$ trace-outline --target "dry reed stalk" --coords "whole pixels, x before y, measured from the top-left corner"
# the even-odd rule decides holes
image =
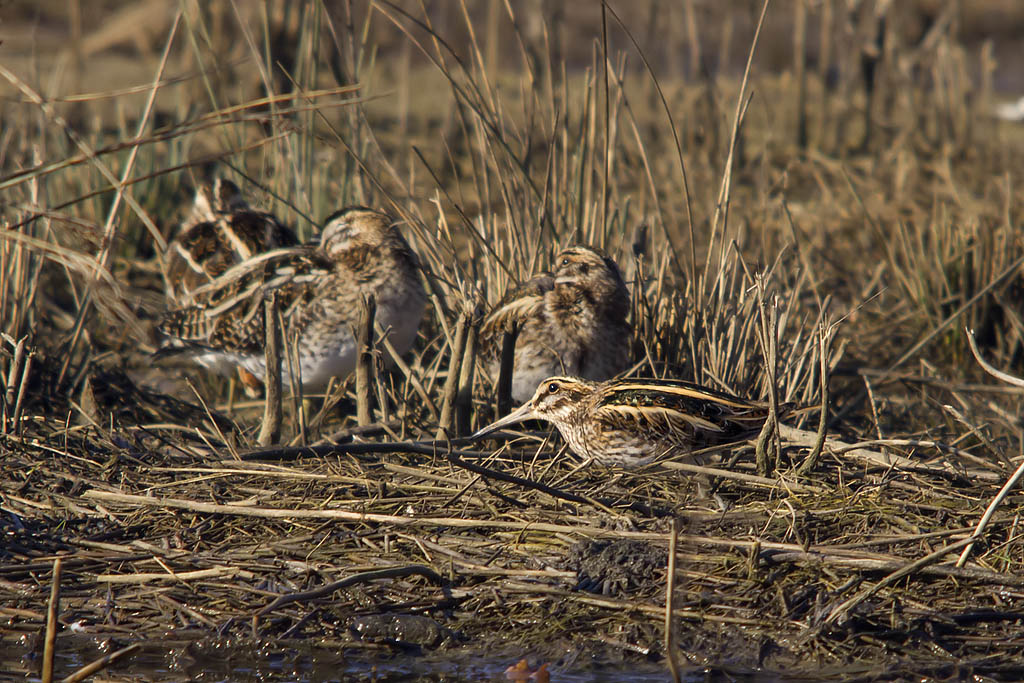
[[[821,0],[821,9],[818,62],[818,84],[821,94],[820,106],[818,114],[818,123],[813,142],[818,149],[829,149],[833,146],[828,142],[828,133],[831,123],[831,99],[830,69],[834,68],[833,59],[834,30],[833,25],[833,0]]]
[[[973,533],[973,538],[980,538],[987,527],[997,508],[1001,504],[1024,475],[1024,463],[1022,463],[1010,476],[986,508]],[[1024,386],[1024,380],[998,370],[985,361],[978,348],[972,330],[965,330],[971,352],[978,363],[984,370],[998,379],[1008,382],[1016,386]],[[963,550],[956,564],[958,568],[964,566],[974,546],[974,539]]]
[[[612,532],[598,527],[530,522],[510,522],[502,520],[470,519],[455,517],[439,517],[421,518],[384,514],[351,512],[344,510],[322,510],[263,508],[241,505],[224,505],[172,498],[161,498],[115,493],[92,489],[83,494],[85,498],[136,506],[164,505],[169,508],[235,516],[274,519],[310,519],[380,523],[401,526],[450,526],[454,528],[486,528],[494,530],[553,532],[572,533],[598,537],[647,538],[643,533],[637,536],[637,532]]]
[[[401,429],[402,435],[396,434],[387,426],[392,422],[391,407],[391,402],[403,407],[399,413],[409,417],[413,412],[404,409],[409,400],[408,385],[404,385],[405,392],[399,393],[394,383],[395,376],[391,375],[384,376],[379,371],[379,357],[375,354],[372,359],[374,363],[373,370],[373,376],[374,380],[372,385],[376,393],[376,400],[379,407],[380,420],[375,421],[391,439],[404,440],[405,427],[404,422]]]
[[[672,518],[670,525],[668,559],[666,582],[665,613],[664,618],[664,646],[669,668],[674,683],[680,683],[681,679],[673,625],[675,577],[676,573],[677,525],[676,519]]]
[[[227,445],[231,454],[234,459],[239,460],[239,454],[232,440],[227,439],[202,396],[195,386],[190,380],[186,380],[189,388],[194,396],[202,407],[205,413],[209,423],[213,428],[220,442]],[[206,444],[211,451],[215,450],[208,441]]]
[[[777,391],[778,367],[777,363],[778,347],[778,311],[777,302],[773,301],[769,309],[765,301],[766,294],[763,278],[759,275],[756,280],[756,292],[760,326],[759,338],[763,355],[768,396],[768,412],[765,422],[756,442],[756,457],[758,472],[761,476],[768,476],[778,467],[781,451],[778,439],[778,395]]]
[[[454,425],[456,400],[460,386],[461,373],[460,368],[467,345],[466,341],[472,313],[468,308],[464,308],[458,319],[455,332],[454,342],[450,347],[449,363],[448,372],[442,394],[441,413],[435,438],[442,439],[450,434]]]
[[[115,574],[96,574],[96,581],[109,584],[130,584],[135,585],[153,583],[182,583],[220,578],[240,578],[251,579],[256,577],[255,573],[245,571],[235,567],[221,567],[183,572],[167,570],[155,573]]]
[[[1008,281],[1024,264],[1024,254],[997,274],[965,302],[898,357],[887,369],[883,377],[893,371],[913,357],[945,329],[973,307],[989,292]]]
[[[299,330],[294,330],[291,335],[285,335],[283,331],[287,329],[279,306],[277,312],[278,327],[282,332],[282,338],[284,342],[284,353],[289,365],[290,386],[293,404],[293,413],[296,419],[298,433],[292,441],[305,446],[308,442],[308,429],[305,403],[302,386],[302,377],[299,346]]]
[[[263,303],[265,330],[265,359],[266,369],[264,385],[265,390],[264,411],[263,419],[257,439],[257,444],[264,447],[279,441],[282,419],[282,411],[281,372],[282,368],[281,347],[282,332],[279,323],[279,315],[276,292],[271,292]]]
[[[769,6],[771,0],[764,0],[751,44],[737,100],[728,151],[710,231],[710,239],[705,266],[705,276],[710,271],[711,257],[717,240],[724,240],[728,222],[728,209],[730,204],[733,166],[744,115],[750,99],[745,100],[746,91],[754,54]],[[698,302],[707,295],[706,282],[702,282],[702,290],[697,297]],[[724,262],[725,249],[723,244],[721,248]],[[720,238],[718,230],[720,222],[722,235]]]
[[[98,673],[119,660],[133,653],[141,648],[140,643],[133,643],[95,660],[72,674],[62,679],[62,683],[79,683]]]
[[[797,120],[796,141],[798,148],[802,150],[806,148],[808,143],[807,126],[806,77],[807,15],[808,11],[807,0],[794,0],[793,48],[794,58],[794,78],[797,90],[795,103]]]
[[[817,439],[813,447],[797,470],[797,474],[806,475],[813,471],[823,450],[828,434],[829,396],[829,374],[828,363],[829,351],[835,330],[834,326],[825,326],[824,322],[820,322],[818,330],[819,375],[820,387],[820,409]]]
[[[51,589],[47,609],[41,679],[44,683],[52,683],[54,672],[55,644],[58,626],[57,621],[58,620],[63,562],[62,558],[56,558],[52,566]]]
[[[412,387],[424,405],[432,422],[437,422],[440,417],[433,399],[421,381],[419,376],[413,370],[401,357],[387,336],[382,335],[378,337],[390,360],[396,366]],[[378,333],[382,332],[378,326]]]
[[[973,543],[977,538],[973,536],[954,542],[922,557],[889,574],[885,578],[831,609],[824,620],[823,625],[831,625],[836,623],[855,607],[876,594],[879,590],[919,571],[923,568],[936,563],[948,554]]]
[[[666,470],[675,470],[745,483],[760,488],[777,491],[780,487],[795,493],[808,493],[815,492],[820,493],[824,491],[821,487],[800,483],[787,478],[774,479],[766,476],[748,474],[743,472],[737,472],[726,469],[668,461],[658,465]]]
[[[1018,387],[1024,387],[1024,379],[1015,376],[998,369],[985,360],[981,352],[978,348],[973,330],[965,329],[966,336],[970,350],[976,361],[982,369],[994,377],[1002,381]]]
[[[701,76],[702,61],[700,33],[695,10],[695,0],[685,0],[682,4],[683,13],[687,36],[687,45],[689,50],[688,69],[689,78],[691,82],[697,82]]]
[[[32,372],[32,361],[36,356],[36,351],[33,349],[25,359],[25,365],[22,369],[22,377],[18,380],[17,387],[17,397],[14,401],[14,413],[12,420],[14,427],[14,433],[19,435],[22,431],[22,415],[25,402],[25,395],[29,388],[29,378]]]
[[[459,377],[458,389],[455,399],[455,430],[457,436],[463,436],[471,431],[472,405],[474,379],[476,367],[477,341],[482,317],[482,300],[478,298],[466,326],[464,354],[461,363]]]
[[[23,337],[14,342],[13,338],[9,342],[13,346],[11,360],[4,385],[3,404],[3,414],[2,433],[6,434],[9,430],[16,431],[18,420],[17,416],[24,393],[28,367],[25,355],[27,338]]]
[[[685,203],[689,241],[689,257],[688,261],[690,280],[696,282],[696,243],[690,190],[682,146],[680,142],[679,133],[672,115],[672,111],[664,92],[643,50],[610,5],[602,5],[614,17],[629,39],[641,58],[655,88],[658,93],[662,108],[669,123],[669,128],[673,138],[673,151],[679,165]],[[677,269],[682,271],[683,256],[684,250],[675,232],[662,223],[663,233],[671,248]]]
[[[972,541],[964,548],[955,566],[959,568],[964,566],[974,546],[974,540],[981,537],[988,526],[997,508],[1001,504],[1024,475],[1024,463],[1022,463],[1011,475],[987,507],[972,535]]]
[[[25,83],[12,72],[0,65],[0,74],[17,88],[31,101],[36,104],[45,115],[60,126],[81,151],[83,159],[93,164],[98,172],[108,181],[113,188],[124,188],[126,183],[118,180],[107,165],[100,159],[98,154],[70,125],[61,115],[57,114],[41,95]],[[145,225],[156,243],[162,250],[166,248],[166,243],[159,230],[146,213],[132,196],[126,193],[122,199],[136,214]],[[133,148],[138,146],[138,142],[134,141],[127,146]]]
[[[352,585],[383,579],[395,578],[413,575],[421,576],[443,587],[447,582],[433,569],[424,565],[409,565],[405,566],[359,573],[314,589],[282,595],[256,613],[256,616],[263,616],[288,604],[316,599],[325,596]]]
[[[375,299],[372,295],[360,301],[360,313],[356,343],[357,351],[356,372],[357,422],[359,426],[366,426],[373,421],[372,385],[374,381],[374,339],[376,304]]]
[[[513,407],[511,394],[515,355],[515,346],[519,331],[517,322],[510,317],[507,321],[502,336],[499,371],[496,387],[496,416],[502,416],[508,414]]]
[[[0,272],[3,276],[0,286],[0,326],[5,334],[14,339],[20,339],[30,331],[33,322],[32,315],[39,282],[41,262],[23,242],[4,240],[0,247]],[[34,205],[39,205],[39,182],[34,178],[30,184],[30,199]],[[15,229],[5,221],[0,221],[0,227],[5,235]]]
[[[603,140],[601,198],[601,210],[598,237],[590,242],[601,248],[606,248],[604,238],[607,233],[609,221],[609,176],[611,172],[612,126],[610,94],[610,83],[609,70],[610,56],[608,50],[607,7],[606,2],[601,2],[601,46],[603,85],[603,102],[604,106],[603,129]]]

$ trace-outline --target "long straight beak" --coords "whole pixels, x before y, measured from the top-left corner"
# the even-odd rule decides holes
[[[497,430],[509,425],[514,424],[533,418],[534,416],[530,402],[524,404],[508,415],[479,430],[470,436],[470,439],[478,439]]]

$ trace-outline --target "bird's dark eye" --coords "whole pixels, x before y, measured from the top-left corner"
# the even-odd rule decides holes
[[[558,384],[553,382],[548,385],[547,389],[549,393],[553,393],[557,392],[558,388]]]
[[[563,267],[567,266],[570,264],[570,260],[568,257],[564,257],[559,264]]]

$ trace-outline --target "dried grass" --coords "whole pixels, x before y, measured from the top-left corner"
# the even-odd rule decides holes
[[[573,70],[553,56],[558,17],[532,31],[514,5],[482,25],[468,6],[438,29],[435,15],[381,0],[365,15],[310,2],[260,17],[188,10],[168,31],[167,65],[155,66],[146,95],[159,112],[173,89],[180,103],[175,124],[152,121],[144,104],[118,129],[83,131],[81,111],[105,112],[140,89],[49,102],[22,76],[0,71],[27,99],[2,105],[19,135],[4,140],[0,379],[3,383],[0,582],[5,641],[44,626],[54,560],[62,559],[61,609],[121,644],[180,631],[208,638],[315,641],[320,648],[356,651],[352,619],[384,614],[428,615],[449,630],[423,646],[509,647],[550,656],[569,643],[581,652],[660,653],[668,642],[693,664],[721,662],[792,672],[818,661],[848,676],[972,673],[1013,678],[1024,580],[1018,494],[1010,493],[976,536],[979,518],[1016,468],[1022,450],[1019,388],[989,385],[970,363],[961,329],[976,328],[990,363],[1012,371],[1021,357],[1020,287],[1021,137],[966,102],[985,96],[965,77],[969,57],[945,22],[918,45],[888,42],[872,92],[861,92],[857,73],[843,72],[838,95],[808,68],[795,99],[791,83],[758,71],[756,46],[747,85],[712,78],[688,85],[658,76],[628,18],[609,10],[585,68]],[[386,347],[365,358],[360,390],[344,381],[313,402],[285,401],[280,446],[256,451],[263,404],[238,402],[218,381],[196,372],[188,386],[149,366],[152,321],[161,307],[158,253],[187,194],[180,170],[195,172],[212,159],[307,234],[314,219],[347,202],[381,205],[397,214],[422,260],[432,303],[414,351],[385,370]],[[474,371],[479,311],[574,241],[603,246],[622,264],[633,286],[635,374],[682,377],[741,394],[815,406],[830,383],[827,421],[809,410],[755,466],[753,443],[719,451],[713,467],[668,463],[629,473],[580,464],[546,433],[527,434],[494,453],[470,451],[455,436],[493,419],[495,388]],[[610,542],[665,567],[673,520],[678,520],[671,614],[666,620],[664,572],[624,585],[606,565],[602,595],[577,585],[589,542]],[[516,63],[496,67],[492,44],[500,24],[514,41]],[[686,32],[700,21],[687,2]],[[292,40],[287,64],[274,52]]]

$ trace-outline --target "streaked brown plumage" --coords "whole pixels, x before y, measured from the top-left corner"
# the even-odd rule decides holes
[[[180,232],[170,244],[165,257],[165,277],[167,297],[173,307],[182,307],[194,303],[193,292],[198,288],[208,284],[234,266],[256,255],[278,248],[296,246],[299,241],[293,231],[281,223],[271,214],[253,209],[246,203],[238,187],[229,180],[217,178],[197,186],[194,204],[188,218],[182,225]]]
[[[571,377],[551,377],[540,383],[532,399],[511,414],[478,431],[472,438],[480,438],[502,427],[530,419],[540,419],[553,423],[574,453],[608,466],[636,467],[671,454],[685,453],[714,444],[745,439],[761,430],[767,415],[767,404],[733,396],[683,381],[660,379],[627,379],[604,382],[593,382]],[[779,410],[784,415],[788,408],[784,407]]]
[[[415,255],[388,215],[365,207],[349,207],[329,216],[318,242],[267,252],[238,264],[210,283],[193,291],[195,304],[166,313],[159,328],[178,347],[206,366],[222,370],[226,364],[242,367],[260,380],[265,376],[263,298],[272,291],[276,292],[284,326],[284,339],[296,341],[303,388],[308,391],[322,390],[333,376],[345,376],[353,370],[357,351],[354,332],[359,320],[361,299],[373,294],[377,303],[376,323],[383,329],[390,329],[389,339],[400,354],[409,349],[415,338],[426,301]],[[283,363],[285,383],[290,381],[287,362]]]
[[[203,180],[196,186],[193,206],[189,216],[184,223],[185,227],[206,221],[214,221],[220,216],[231,212],[251,209],[238,186],[233,182],[223,177],[216,177],[211,180]]]
[[[575,375],[592,380],[606,380],[625,370],[629,363],[628,353],[630,296],[618,267],[612,259],[591,248],[576,245],[560,252],[555,261],[555,274],[542,273],[529,280],[505,297],[485,321],[481,334],[484,341],[484,358],[493,377],[497,377],[502,334],[511,320],[520,327],[514,358],[512,397],[521,402],[528,400],[541,380],[552,375]]]

